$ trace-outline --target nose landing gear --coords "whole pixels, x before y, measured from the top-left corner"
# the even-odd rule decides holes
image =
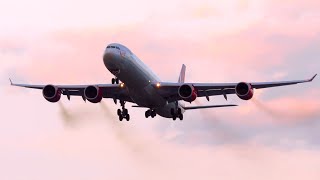
[[[112,78],[111,82],[113,83],[111,84],[119,84],[119,79],[117,78]]]
[[[119,117],[119,119],[121,122],[124,118],[125,119],[128,121],[130,120],[130,116],[128,112],[128,109],[125,108],[125,101],[120,101],[122,108],[122,110],[120,109],[117,110],[117,113]]]

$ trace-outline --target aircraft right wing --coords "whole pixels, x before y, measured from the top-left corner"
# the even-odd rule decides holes
[[[200,109],[213,108],[227,107],[238,106],[236,105],[231,104],[229,105],[215,105],[201,106],[192,106],[182,107],[183,109],[188,110]]]

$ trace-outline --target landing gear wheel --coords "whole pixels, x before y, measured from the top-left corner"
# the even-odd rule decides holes
[[[122,121],[123,120],[123,116],[121,115],[119,115],[119,120]]]
[[[148,118],[150,115],[150,110],[147,110],[145,113],[145,118]]]
[[[183,120],[183,114],[180,114],[179,117],[180,120]]]
[[[176,116],[174,114],[173,118],[174,122],[176,120]]]
[[[126,116],[126,120],[129,121],[130,119],[130,115],[128,113]]]
[[[112,78],[111,82],[113,83],[111,84],[119,84],[119,79],[117,78]]]
[[[153,110],[151,112],[151,116],[153,119],[156,115],[156,112],[157,111]]]
[[[117,114],[119,117],[122,113],[120,109],[117,110]]]
[[[180,107],[179,109],[178,107],[177,113],[178,115],[182,114]]]
[[[125,108],[125,101],[120,101],[120,102],[122,109],[118,109],[117,111],[118,117],[119,115],[119,119],[121,122],[124,118],[125,119],[128,121],[130,120],[130,115],[128,113],[128,109]]]

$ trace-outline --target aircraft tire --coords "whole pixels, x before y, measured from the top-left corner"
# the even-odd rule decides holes
[[[174,114],[173,118],[174,122],[176,120],[176,116]]]
[[[117,115],[120,116],[121,114],[121,110],[119,108],[117,111]]]
[[[177,112],[178,110],[178,115],[182,114],[181,109],[179,107],[178,109]]]
[[[149,116],[149,111],[148,109],[145,113],[145,118],[148,118]]]
[[[123,116],[121,115],[119,115],[119,120],[122,121],[123,120]]]
[[[113,83],[111,84],[115,84],[116,82],[115,78],[112,78],[111,82]]]
[[[130,115],[128,113],[126,116],[126,120],[129,121],[130,119]]]
[[[156,111],[154,110],[152,111],[151,112],[151,116],[153,119],[156,115]]]
[[[183,120],[183,114],[180,114],[179,117],[180,120]]]

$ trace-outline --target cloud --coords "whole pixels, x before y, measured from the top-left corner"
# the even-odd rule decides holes
[[[287,150],[257,145],[253,143],[245,143],[241,145],[227,145],[215,147],[200,145],[191,147],[187,145],[178,145],[173,143],[169,143],[158,137],[149,141],[150,151],[141,153],[144,159],[129,151],[126,146],[119,144],[112,131],[106,132],[104,128],[100,128],[96,126],[62,134],[42,139],[35,144],[26,148],[30,155],[24,158],[25,160],[18,164],[9,164],[3,169],[10,170],[13,165],[19,169],[24,167],[20,173],[10,174],[10,171],[4,171],[4,175],[9,175],[15,179],[20,179],[22,175],[30,177],[36,177],[31,173],[26,173],[41,170],[37,173],[37,177],[47,177],[48,173],[53,172],[49,169],[55,169],[55,172],[48,179],[71,177],[75,178],[88,177],[93,177],[96,179],[115,178],[120,179],[137,179],[146,178],[161,179],[165,178],[178,179],[192,179],[201,176],[202,179],[210,179],[213,177],[220,177],[224,179],[240,179],[257,178],[261,179],[280,178],[289,178],[298,179],[307,177],[309,179],[317,179],[319,176],[316,166],[320,159],[318,151],[314,150]],[[11,161],[22,156],[18,155],[10,157]],[[33,161],[31,166],[25,163]],[[120,169],[126,169],[126,174]],[[299,169],[299,171],[292,171],[292,169]],[[228,173],[232,169],[234,173]]]
[[[172,135],[171,140],[178,143],[194,145],[201,145],[206,144],[218,147],[222,145],[250,143],[253,142],[260,145],[284,148],[297,149],[311,149],[319,147],[319,138],[316,132],[320,125],[318,121],[319,117],[320,107],[319,101],[313,97],[318,97],[318,90],[311,90],[299,97],[290,95],[282,95],[282,98],[278,98],[271,100],[255,98],[250,102],[243,102],[239,107],[220,109],[188,112],[184,115],[188,118],[181,125],[180,123],[169,129],[162,127],[160,130]]]

